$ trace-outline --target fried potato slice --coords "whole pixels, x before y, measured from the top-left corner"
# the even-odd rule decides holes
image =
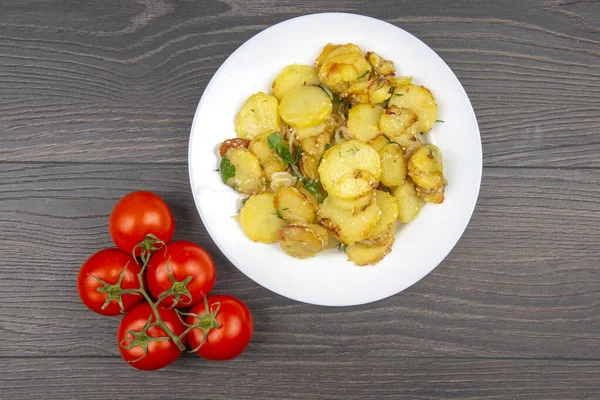
[[[300,190],[294,187],[288,187],[286,188],[282,188],[277,191],[274,198],[274,205],[279,215],[289,222],[296,222],[311,223],[314,221],[316,214],[316,208],[310,199]]]
[[[259,92],[249,97],[236,116],[235,130],[239,138],[251,140],[261,134],[277,132],[281,129],[281,122],[278,102],[275,96],[269,95],[262,92]]]
[[[349,244],[346,249],[346,252],[350,260],[354,261],[359,266],[374,265],[381,261],[385,256],[391,252],[395,239],[393,233],[389,238],[387,242],[377,246],[368,247],[360,243]]]
[[[280,72],[272,83],[271,87],[274,95],[280,101],[286,93],[295,88],[300,86],[311,85],[319,85],[320,81],[316,70],[310,66],[298,64],[292,64],[287,66]]]
[[[351,211],[342,209],[334,206],[330,197],[327,197],[319,207],[318,216],[319,224],[328,230],[330,234],[346,244],[357,242],[367,238],[371,233],[380,218],[381,212],[376,202],[373,202],[362,211],[354,214]]]
[[[287,224],[278,214],[274,204],[275,195],[272,193],[260,193],[249,198],[242,207],[240,211],[239,220],[242,229],[248,238],[256,242],[267,243],[274,243],[278,241],[278,230]]]
[[[323,156],[318,169],[321,180],[323,186],[330,196],[347,199],[357,198],[363,196],[378,186],[381,173],[380,156],[374,149],[364,142],[357,140],[351,140],[333,146],[327,150]]]
[[[282,227],[278,232],[281,248],[290,256],[301,259],[316,256],[318,252],[322,251],[328,243],[329,235],[326,229],[318,225],[310,224],[295,223]]]
[[[240,147],[230,151],[223,156],[221,162],[221,171],[222,177],[224,165],[229,164],[233,167],[233,175],[227,178],[225,183],[240,193],[250,195],[263,191],[266,187],[266,183],[264,178],[262,169],[258,158],[254,154],[244,147]]]
[[[415,188],[414,184],[410,179],[406,179],[401,185],[392,189],[392,194],[395,198],[398,206],[398,220],[403,223],[407,223],[414,219],[419,213],[424,203],[423,199],[419,196]]]
[[[395,89],[394,93],[389,102],[389,106],[395,106],[411,110],[417,115],[418,119],[416,127],[418,133],[424,133],[430,131],[438,116],[438,107],[434,97],[430,90],[424,87],[425,86],[410,85]]]

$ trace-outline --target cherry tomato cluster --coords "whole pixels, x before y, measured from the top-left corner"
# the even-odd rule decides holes
[[[121,356],[133,367],[144,370],[152,370],[165,367],[177,359],[187,347],[200,356],[212,360],[229,360],[241,354],[250,342],[253,331],[253,322],[250,312],[244,303],[232,296],[224,295],[208,296],[215,284],[216,276],[214,261],[208,252],[200,246],[186,241],[170,241],[174,233],[174,219],[166,202],[153,192],[140,191],[128,194],[117,203],[111,213],[108,226],[110,234],[117,247],[101,250],[89,258],[80,269],[77,280],[78,293],[83,303],[91,310],[102,315],[113,316],[124,314],[117,332],[117,340]]]

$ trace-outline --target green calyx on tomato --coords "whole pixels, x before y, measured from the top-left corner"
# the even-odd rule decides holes
[[[99,293],[106,294],[106,299],[104,303],[101,307],[101,310],[105,310],[113,300],[116,300],[119,305],[121,314],[125,311],[125,305],[124,307],[122,296],[127,294],[140,295],[139,290],[135,289],[122,289],[121,286],[126,271],[129,264],[128,262],[123,268],[115,284],[110,284],[98,277],[92,274],[87,274],[91,277],[103,285],[96,289]]]
[[[142,260],[143,264],[147,264],[152,253],[165,247],[167,244],[155,235],[150,233],[144,237],[143,241],[139,243],[133,247],[132,254],[137,263],[136,253],[139,248],[140,250],[140,257]]]
[[[214,303],[215,308],[213,311],[209,306],[208,301],[206,296],[204,296],[204,302],[206,313],[203,315],[181,312],[177,310],[178,316],[192,317],[198,319],[194,324],[189,324],[181,318],[182,321],[187,328],[186,330],[186,334],[194,329],[200,329],[203,333],[203,338],[199,345],[189,352],[196,353],[205,343],[209,333],[213,329],[217,329],[221,326],[217,320],[217,315],[220,308],[220,303]]]
[[[169,265],[169,261],[167,261],[166,267],[169,279],[171,283],[171,287],[160,294],[158,298],[165,298],[172,295],[174,296],[170,309],[174,308],[177,305],[181,306],[185,306],[191,304],[192,296],[190,292],[187,287],[191,281],[193,277],[189,276],[183,280],[179,281],[174,277],[171,269]],[[186,297],[188,299],[183,301],[182,297]]]
[[[127,344],[127,338],[124,338],[119,344],[125,349],[130,350],[136,347],[142,347],[143,353],[139,358],[132,360],[128,361],[128,363],[134,363],[139,361],[147,355],[148,351],[148,345],[152,342],[171,340],[168,336],[163,336],[157,337],[149,336],[147,332],[151,328],[158,325],[158,322],[152,323],[152,316],[150,316],[147,321],[143,327],[140,331],[128,330],[126,335],[131,336],[132,340]]]

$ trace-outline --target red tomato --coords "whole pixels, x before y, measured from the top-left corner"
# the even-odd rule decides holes
[[[155,322],[155,316],[150,305],[145,301],[131,309],[123,318],[118,328],[117,339],[119,350],[124,360],[137,369],[146,370],[153,370],[162,368],[170,364],[178,358],[183,353],[172,340],[150,341],[154,338],[167,336],[163,329],[158,326],[151,327],[145,332],[140,335],[151,316],[151,323]],[[184,333],[185,327],[174,310],[159,309],[159,314],[163,322],[175,335],[180,336]],[[129,331],[137,331],[139,345],[135,344],[135,339]],[[185,346],[185,335],[181,340]],[[147,346],[145,356],[143,345]],[[129,349],[123,347],[134,345]]]
[[[93,255],[84,263],[79,272],[77,280],[78,292],[82,302],[91,310],[102,315],[112,316],[119,315],[121,311],[118,301],[117,288],[113,287],[118,281],[123,269],[127,267],[122,276],[120,284],[120,289],[139,289],[139,282],[137,276],[141,268],[135,261],[132,256],[115,248],[101,250]],[[125,294],[121,296],[125,312],[144,299],[142,295]],[[112,298],[103,310],[102,308],[108,297]],[[98,280],[106,282],[107,286]]]
[[[176,307],[188,307],[202,300],[213,288],[216,278],[216,272],[214,262],[209,253],[202,247],[193,243],[185,241],[175,241],[168,244],[165,251],[161,250],[154,253],[150,260],[146,273],[149,290],[156,299],[165,291],[171,288],[173,283],[168,273],[167,264],[175,280],[183,283],[175,285],[180,287],[179,292],[183,292],[187,289],[187,293],[179,296]],[[160,304],[170,308],[175,300],[175,295],[170,295]],[[184,282],[188,276],[192,278],[186,286]]]
[[[251,314],[246,305],[235,297],[226,295],[214,295],[207,298],[211,315],[217,311],[216,319],[220,327],[211,329],[204,343],[197,352],[198,355],[211,360],[229,360],[241,354],[250,342],[253,332],[253,322]],[[187,339],[191,348],[195,349],[201,344],[204,334],[200,328],[194,328],[187,335]],[[189,313],[202,316],[206,314],[206,308],[204,302],[196,304]],[[190,315],[186,319],[187,324],[192,325],[198,322],[198,318]]]
[[[135,246],[144,240],[147,234],[153,234],[166,243],[171,239],[174,233],[174,219],[168,206],[161,197],[151,192],[143,191],[138,191],[130,193],[117,202],[111,213],[109,220],[109,231],[111,236],[117,247],[126,252],[131,254]],[[141,255],[141,248],[136,248],[136,256]]]

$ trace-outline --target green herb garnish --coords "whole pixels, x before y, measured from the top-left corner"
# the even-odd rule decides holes
[[[271,149],[280,157],[285,164],[296,164],[299,159],[299,152],[292,154],[289,149],[289,146],[283,141],[283,137],[278,133],[273,133],[268,136],[268,144]]]
[[[224,156],[221,160],[219,170],[223,181],[226,185],[229,179],[234,177],[236,173],[236,168],[226,156]]]
[[[305,188],[311,193],[317,196],[319,204],[327,197],[327,193],[323,191],[320,182],[317,180],[308,179],[304,179],[303,184],[304,188]]]
[[[340,252],[344,252],[346,249],[348,245],[340,242],[337,247]]]
[[[363,74],[358,77],[357,79],[360,79],[368,75],[369,74],[369,70],[366,70]]]
[[[435,122],[445,123],[445,121],[443,120],[436,120]]]

